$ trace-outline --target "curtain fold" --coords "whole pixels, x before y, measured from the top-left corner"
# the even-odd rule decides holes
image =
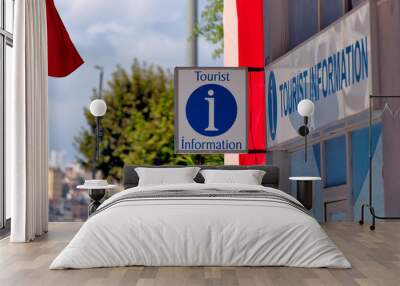
[[[48,86],[47,79],[48,69],[47,46],[46,9],[46,0],[22,0],[15,2],[14,45],[13,51],[14,63],[12,78],[13,78],[13,91],[6,101],[7,108],[6,115],[6,185],[11,191],[11,242],[27,242],[47,232],[48,222],[47,171],[48,137],[47,114]]]

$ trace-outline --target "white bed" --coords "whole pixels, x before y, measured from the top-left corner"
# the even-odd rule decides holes
[[[101,205],[98,212],[87,221],[68,245],[51,264],[50,269],[108,267],[135,265],[156,266],[276,266],[350,268],[350,264],[320,226],[316,220],[294,205],[299,203],[292,197],[279,190],[261,186],[237,184],[193,184],[179,184],[135,187],[116,194]],[[266,192],[273,199],[267,199],[249,196],[228,196],[224,197],[212,196],[193,197],[189,195],[182,196],[123,199],[150,191],[154,193],[174,190],[206,193],[212,190],[221,192],[258,191]],[[287,199],[292,204],[273,198],[275,196]]]

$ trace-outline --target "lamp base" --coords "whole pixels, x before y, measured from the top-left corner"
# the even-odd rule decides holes
[[[308,210],[312,209],[313,197],[313,181],[309,180],[298,180],[297,183],[297,198],[304,206],[307,210]]]
[[[101,203],[100,200],[104,197],[105,193],[105,189],[90,189],[88,192],[90,199],[91,197],[91,202],[88,207],[88,214],[89,216],[97,210]]]

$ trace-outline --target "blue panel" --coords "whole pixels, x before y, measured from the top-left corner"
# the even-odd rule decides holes
[[[347,218],[347,214],[343,212],[338,212],[333,214],[329,217],[329,219],[327,220],[332,221],[345,221]]]
[[[335,21],[342,16],[343,12],[343,1],[341,0],[322,0],[323,4],[322,2],[321,21],[321,25],[323,29]]]
[[[289,0],[289,49],[293,48],[307,39],[313,35],[318,32],[318,0]]]
[[[345,135],[339,137],[325,141],[325,158],[326,176],[325,187],[331,187],[346,184],[347,180],[346,153],[346,139]]]
[[[357,201],[365,183],[368,179],[369,163],[369,159],[368,128],[365,128],[354,131],[352,134],[352,191],[353,201]],[[381,124],[377,124],[372,126],[372,142],[373,154],[375,153],[382,130]]]
[[[320,148],[320,144],[315,144],[311,147],[313,147],[313,150],[314,156],[318,170],[319,174],[320,177],[321,175],[321,165]]]

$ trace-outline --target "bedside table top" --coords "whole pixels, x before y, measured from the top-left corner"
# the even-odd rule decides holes
[[[299,176],[295,177],[289,177],[289,180],[296,181],[319,181],[323,179],[320,177],[304,176],[305,177]]]
[[[84,185],[80,185],[75,188],[80,189],[92,190],[99,189],[112,189],[117,187],[117,185],[113,185],[97,186]]]

